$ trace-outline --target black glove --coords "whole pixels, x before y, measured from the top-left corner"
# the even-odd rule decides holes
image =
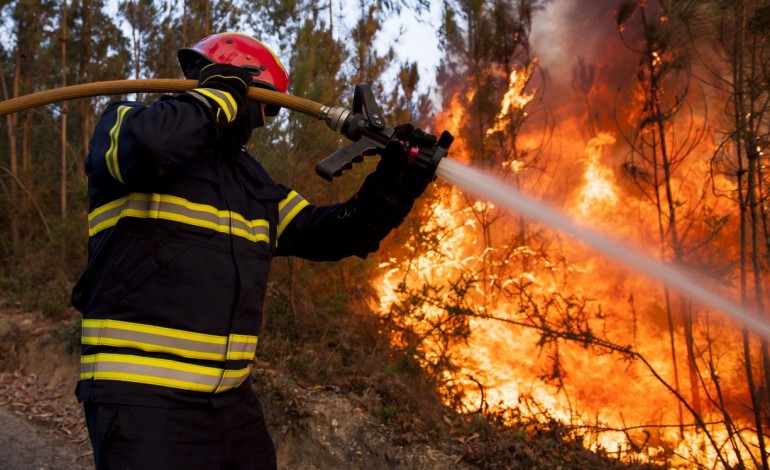
[[[213,63],[203,68],[200,73],[198,87],[225,91],[230,94],[238,109],[236,114],[227,119],[227,115],[217,101],[208,100],[214,112],[219,146],[229,148],[239,148],[246,144],[253,130],[264,125],[264,104],[247,98],[248,88],[253,85],[251,72],[243,68],[228,64]],[[204,93],[198,90],[199,95]]]
[[[372,175],[375,180],[379,190],[393,202],[402,206],[411,206],[416,198],[420,196],[435,178],[435,169],[429,170],[412,163],[410,159],[419,148],[431,148],[436,146],[437,140],[435,136],[415,127],[408,123],[397,126],[394,130],[394,138],[381,153],[381,159]]]
[[[227,64],[212,63],[201,69],[197,88],[192,91],[196,96],[200,96],[208,103],[217,132],[218,137],[222,135],[226,127],[244,114],[244,110],[247,100],[246,95],[253,82],[251,73],[240,67]],[[227,92],[230,96],[223,95],[217,92]]]

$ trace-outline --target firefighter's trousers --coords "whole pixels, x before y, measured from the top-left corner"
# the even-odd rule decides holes
[[[276,469],[275,447],[266,427],[262,408],[256,396],[250,398],[219,408],[209,407],[164,408],[89,402],[84,403],[86,420],[94,453],[95,468],[99,470],[126,469],[153,470],[158,469],[212,470],[237,469]]]

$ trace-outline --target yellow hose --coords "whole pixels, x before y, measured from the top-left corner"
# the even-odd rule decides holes
[[[146,92],[181,92],[195,88],[198,82],[194,80],[168,79],[143,79],[141,80],[120,80],[89,83],[51,89],[7,100],[0,102],[0,116],[17,112],[27,109],[62,101],[96,96]],[[320,119],[324,117],[322,111],[323,105],[314,101],[261,88],[251,87],[247,97],[266,103],[276,105]]]

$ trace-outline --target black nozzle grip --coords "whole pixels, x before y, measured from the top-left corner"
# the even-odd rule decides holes
[[[358,163],[362,161],[365,155],[371,155],[382,148],[382,144],[369,139],[365,137],[361,137],[360,139],[349,145],[341,148],[317,164],[316,169],[316,174],[329,181],[332,181],[334,177],[338,177],[345,171],[351,169],[354,163]]]

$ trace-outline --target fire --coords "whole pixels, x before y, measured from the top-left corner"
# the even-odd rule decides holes
[[[503,130],[510,122],[510,117],[513,112],[520,112],[526,115],[525,107],[532,101],[536,95],[535,91],[530,92],[526,91],[527,86],[533,70],[537,61],[533,61],[527,68],[522,71],[513,68],[508,77],[509,88],[504,95],[501,105],[501,109],[496,118],[494,126],[486,131],[487,136]]]
[[[602,165],[600,160],[602,149],[615,143],[615,138],[608,133],[602,133],[590,140],[586,150],[587,154],[584,177],[585,183],[581,189],[578,198],[577,208],[581,216],[586,217],[590,216],[598,210],[605,211],[613,211],[619,202],[619,198],[614,187],[614,176],[612,170]]]
[[[518,237],[516,214],[504,214],[485,201],[469,201],[458,188],[437,185],[434,190],[438,195],[407,248],[408,254],[380,263],[381,277],[375,280],[381,299],[376,309],[395,323],[400,333],[393,333],[393,343],[419,352],[423,367],[436,373],[448,404],[463,412],[492,411],[515,407],[529,416],[555,418],[582,431],[589,447],[606,449],[640,461],[664,462],[672,468],[736,463],[758,445],[755,433],[740,432],[740,446],[724,427],[720,410],[703,405],[699,413],[709,432],[702,432],[676,396],[689,397],[685,349],[679,317],[675,319],[677,331],[672,339],[663,300],[666,287],[607,261],[568,240]],[[616,134],[604,131],[584,141],[578,136],[565,136],[562,146],[574,149],[577,156],[562,177],[543,182],[544,187],[573,180],[576,189],[563,191],[563,207],[579,221],[599,226],[654,254],[660,247],[654,241],[658,219],[653,197],[642,198],[632,184],[620,184]],[[707,312],[703,332],[709,338],[700,357],[704,373],[719,377],[720,391],[712,383],[704,386],[710,398],[719,395],[727,402],[733,420],[747,423],[738,429],[751,429],[750,417],[741,411],[749,401],[741,377],[743,363],[739,332],[728,322]],[[497,117],[486,135],[504,131],[512,112],[524,113],[536,94],[527,88],[533,68],[513,71]],[[457,137],[450,157],[463,162],[473,161],[467,143],[461,139],[465,116],[463,103],[472,98],[474,91],[458,92],[438,119],[437,127],[447,129]],[[699,190],[677,175],[671,183],[682,204],[695,201],[684,197]],[[504,161],[502,171],[518,175],[528,170],[523,160]],[[490,226],[480,214],[496,214],[504,228]],[[694,162],[685,171],[708,172],[707,166]],[[713,205],[715,221],[721,217],[719,204]],[[729,188],[729,182],[717,179],[715,185]],[[521,142],[531,142],[530,136],[522,135]]]

